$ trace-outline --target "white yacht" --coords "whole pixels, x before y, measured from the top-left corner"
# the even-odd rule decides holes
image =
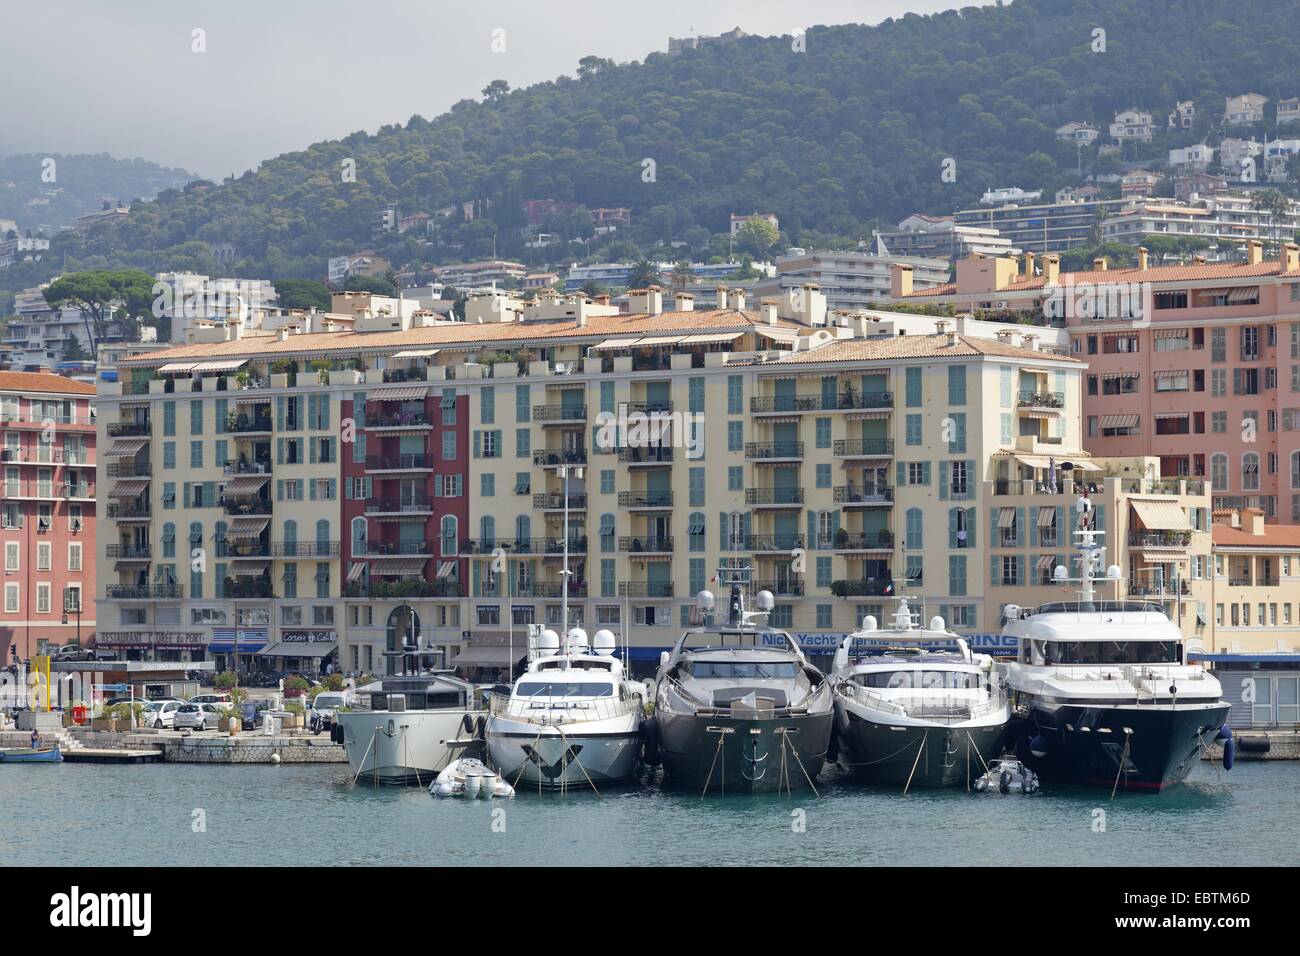
[[[613,655],[617,641],[609,630],[596,631],[592,647],[581,627],[569,630],[563,649],[556,631],[544,630],[529,637],[527,670],[516,680],[508,696],[493,696],[485,730],[489,760],[512,786],[544,789],[591,788],[627,780],[634,775],[640,754],[645,691],[644,686],[625,677],[623,662]]]
[[[1185,779],[1212,739],[1231,737],[1223,725],[1230,706],[1222,700],[1220,683],[1210,672],[1185,660],[1182,632],[1158,605],[1141,601],[1095,600],[1093,582],[1105,558],[1098,532],[1085,527],[1077,531],[1082,571],[1079,601],[1053,603],[1030,609],[1007,605],[1004,633],[1018,638],[1017,659],[1002,666],[1013,707],[1017,754],[1047,782],[1057,781],[1156,793]],[[1117,584],[1123,571],[1111,565],[1105,577]],[[1068,569],[1059,566],[1054,573],[1059,582],[1067,581]]]
[[[403,784],[414,782],[426,786],[454,760],[480,749],[485,712],[475,704],[474,686],[446,671],[422,674],[392,675],[359,689],[357,707],[335,712],[332,739],[344,746],[353,776],[382,783]]]
[[[907,598],[900,598],[891,626],[880,629],[874,617],[866,616],[862,629],[847,636],[837,650],[832,680],[835,692],[836,734],[840,761],[855,776],[874,783],[920,787],[969,786],[987,771],[989,762],[1000,756],[1000,749],[1010,715],[1008,700],[997,686],[992,658],[972,653],[965,640],[947,629],[942,617],[933,617],[926,628],[915,624]]]

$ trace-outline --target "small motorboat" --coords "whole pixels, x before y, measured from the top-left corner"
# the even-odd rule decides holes
[[[974,781],[974,791],[983,793],[987,792],[1031,794],[1039,790],[1039,782],[1036,774],[1017,759],[1007,757],[990,761],[987,772]]]
[[[0,749],[0,762],[15,763],[49,763],[62,762],[64,758],[57,744],[51,747]]]
[[[451,762],[428,787],[431,795],[439,797],[496,798],[513,798],[515,790],[501,775],[476,758],[460,758]]]

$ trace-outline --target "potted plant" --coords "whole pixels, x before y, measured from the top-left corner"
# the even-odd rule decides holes
[[[836,529],[834,536],[834,540],[836,548],[842,550],[846,547],[849,537],[847,530],[842,527]]]
[[[303,703],[299,700],[291,700],[285,704],[285,710],[291,714],[290,722],[293,729],[301,729],[304,725],[304,721],[305,709]]]
[[[233,705],[229,705],[221,708],[218,726],[219,731],[233,736],[240,732],[241,726],[238,709]]]
[[[295,698],[300,698],[306,693],[310,686],[307,680],[299,675],[294,675],[285,681],[284,685],[286,697]]]

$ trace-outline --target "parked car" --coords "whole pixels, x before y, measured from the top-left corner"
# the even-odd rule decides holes
[[[94,650],[77,644],[67,644],[60,647],[55,655],[55,659],[61,661],[90,661],[96,659]]]
[[[266,701],[250,702],[243,703],[238,706],[241,721],[245,729],[255,729],[260,725],[263,714],[272,708],[270,703]]]
[[[335,713],[341,708],[351,706],[353,702],[352,695],[345,691],[323,691],[316,696],[312,702],[308,715],[308,727],[317,732],[329,729],[333,722]]]
[[[203,704],[230,705],[233,701],[232,696],[228,693],[213,693],[211,694],[202,694],[190,698],[188,703]]]
[[[221,718],[221,707],[215,704],[190,702],[181,705],[175,712],[173,719],[174,729],[194,729],[199,730],[216,729]]]
[[[185,702],[172,699],[151,701],[147,703],[141,721],[147,726],[157,729],[161,729],[174,727],[176,714],[180,707],[184,706]]]

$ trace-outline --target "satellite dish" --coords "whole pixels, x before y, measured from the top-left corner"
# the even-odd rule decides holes
[[[876,631],[878,628],[878,622],[874,615],[867,615],[863,618],[861,630],[866,631]]]
[[[614,651],[617,645],[616,637],[613,632],[607,629],[600,629],[595,634],[593,640],[593,647],[597,653],[604,655],[609,655]]]
[[[946,631],[946,622],[942,616],[936,615],[929,620],[929,629],[935,631]]]
[[[1053,579],[1058,582],[1063,582],[1067,580],[1068,576],[1068,569],[1063,565],[1058,565],[1054,568],[1053,575]]]
[[[587,633],[581,627],[575,627],[570,629],[567,635],[567,647],[569,653],[581,653],[590,650],[590,645]]]
[[[708,612],[714,610],[715,599],[713,593],[706,589],[698,592],[696,598],[697,606],[703,611]]]
[[[1108,566],[1106,574],[1107,578],[1111,580],[1119,580],[1122,576],[1122,570],[1119,565],[1113,565]]]
[[[769,590],[760,590],[756,596],[755,603],[757,608],[761,611],[771,611],[774,607],[774,596]]]
[[[1003,615],[1004,619],[1009,621],[1018,619],[1020,615],[1020,609],[1018,605],[1014,604],[1006,604],[1003,609]]]
[[[545,629],[539,635],[537,641],[537,647],[539,651],[548,654],[558,652],[560,645],[560,641],[558,633],[551,629]]]

